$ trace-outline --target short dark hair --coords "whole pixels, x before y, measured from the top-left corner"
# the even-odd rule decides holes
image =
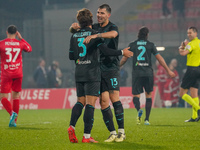
[[[89,9],[84,8],[80,10],[79,10],[77,15],[77,19],[81,28],[83,28],[87,26],[92,25],[93,21],[93,16]]]
[[[17,31],[17,27],[14,25],[9,25],[7,29],[7,32],[10,34],[15,34]]]
[[[101,4],[103,5],[99,6],[99,9],[101,9],[105,8],[107,12],[111,14],[111,9],[109,5],[107,4]]]
[[[198,31],[196,27],[192,26],[187,29],[192,29],[194,33],[195,32],[198,33]]]
[[[149,34],[149,29],[146,27],[144,26],[139,29],[138,38],[140,39],[147,40],[148,32]]]

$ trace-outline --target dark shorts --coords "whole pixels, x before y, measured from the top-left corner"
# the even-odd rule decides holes
[[[100,82],[76,82],[76,84],[77,96],[80,97],[88,95],[93,96],[99,96],[100,94]]]
[[[182,80],[181,88],[185,89],[189,89],[191,87],[197,88],[199,87],[200,75],[200,67],[187,67],[186,73],[185,74]]]
[[[146,90],[144,91],[148,93],[153,91],[153,83],[154,81],[153,76],[148,76],[146,77],[132,77],[132,93],[133,95],[137,95],[142,93],[144,92],[143,88]]]
[[[119,71],[110,71],[106,72],[102,72],[101,75],[101,91],[100,89],[101,93],[102,93],[106,91],[115,90],[119,91],[119,79],[120,79],[119,75]]]

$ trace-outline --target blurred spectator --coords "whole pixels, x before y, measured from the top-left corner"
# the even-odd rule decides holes
[[[171,70],[175,73],[175,77],[173,78],[168,77],[166,81],[164,86],[163,97],[164,106],[167,107],[176,107],[178,105],[179,99],[179,93],[178,95],[179,89],[179,75],[177,71],[176,70],[177,65],[177,61],[176,59],[172,59],[169,65],[170,70]]]
[[[33,77],[35,82],[37,86],[37,88],[47,88],[47,71],[45,67],[45,61],[44,59],[40,59],[39,61],[39,65],[34,72],[34,73]]]
[[[172,2],[173,10],[176,14],[177,11],[177,17],[182,18],[180,17],[184,18],[185,16],[185,0],[173,0]]]
[[[162,8],[163,16],[161,16],[161,19],[167,18],[171,18],[171,13],[168,7],[168,4],[169,0],[163,0],[162,3]]]
[[[58,87],[58,83],[56,79],[56,73],[57,65],[54,63],[52,63],[52,64],[49,71],[47,75],[48,87],[51,88],[57,88]]]
[[[128,73],[127,72],[124,68],[123,65],[120,70],[120,86],[126,86],[126,82],[128,77]]]
[[[56,66],[56,78],[58,85],[58,87],[61,87],[62,85],[63,76],[60,68],[59,67],[59,62],[57,61],[53,61],[53,64],[57,65]]]
[[[167,73],[164,68],[164,67],[161,66],[158,61],[156,61],[157,71],[155,78],[155,84],[157,84],[159,92],[160,98],[162,102],[162,106],[164,106],[163,100],[164,98],[163,94],[164,90],[164,86],[167,80],[168,76],[167,77]]]

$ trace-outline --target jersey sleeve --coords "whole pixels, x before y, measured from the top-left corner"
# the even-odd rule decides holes
[[[118,56],[122,55],[122,51],[120,50],[111,49],[107,47],[104,43],[102,43],[98,45],[98,47],[103,54],[107,56]]]
[[[73,42],[73,38],[71,36],[70,42],[69,55],[69,59],[71,60],[75,60],[76,56],[75,58],[75,52],[73,46],[74,45]]]
[[[22,39],[21,40],[22,44],[23,42],[22,46],[22,50],[26,51],[27,52],[31,52],[32,51],[32,47],[31,46],[26,40]]]
[[[190,53],[193,49],[192,48],[191,42],[190,42],[186,45],[185,50],[188,50]]]
[[[116,31],[119,35],[118,28],[116,25],[111,25],[113,26],[110,26],[109,30],[112,31]]]
[[[156,55],[160,53],[158,52],[156,47],[154,43],[152,49],[153,56],[154,55]]]

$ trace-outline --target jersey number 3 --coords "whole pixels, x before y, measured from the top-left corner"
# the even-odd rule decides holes
[[[12,48],[14,49],[10,48],[5,48],[5,50],[6,52],[4,53],[10,57],[7,59],[6,58],[6,62],[12,62],[10,61],[15,62],[20,52],[20,48]],[[15,54],[13,58],[11,51],[12,52],[13,51]]]
[[[84,46],[83,42],[85,38],[78,38],[79,44],[78,42],[78,46],[83,48],[83,52],[79,54],[80,57],[84,57],[86,55],[87,49],[85,45]]]
[[[140,54],[137,56],[137,59],[138,61],[143,60],[144,62],[145,58],[144,56],[143,58],[144,53],[146,52],[146,48],[144,46],[140,46],[139,45],[138,50],[141,50]]]

